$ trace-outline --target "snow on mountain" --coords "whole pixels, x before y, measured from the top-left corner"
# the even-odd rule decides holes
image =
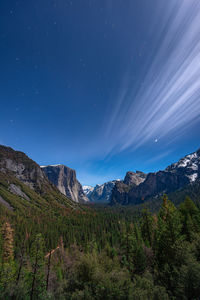
[[[54,165],[49,165],[50,167],[54,167],[61,166],[61,164],[52,164]],[[46,166],[40,166],[40,168],[46,168]]]
[[[116,180],[110,181],[105,183],[101,185],[98,184],[93,188],[86,194],[90,201],[94,202],[103,203],[109,202],[113,187],[114,187],[116,182],[121,180],[118,179]]]
[[[168,167],[166,169],[167,173],[169,171],[174,173],[175,172],[179,174],[182,174],[189,178],[189,179],[191,183],[195,181],[199,177],[200,171],[200,155],[199,151],[197,151],[182,158],[176,163],[175,163]]]
[[[94,187],[86,185],[84,187],[83,185],[83,190],[86,195],[88,196],[94,189]]]
[[[139,172],[127,172],[126,176],[124,181],[116,184],[112,191],[111,197],[110,198],[111,204],[115,205],[116,204],[126,205],[131,204],[138,204],[145,200],[158,195],[162,195],[164,193],[169,193],[180,190],[188,185],[192,184],[200,179],[200,149],[197,151],[182,158],[177,162],[169,166],[165,170],[154,172],[156,173],[141,174],[139,181],[136,175],[140,175]]]

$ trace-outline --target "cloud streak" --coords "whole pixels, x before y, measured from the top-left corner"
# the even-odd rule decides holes
[[[106,131],[106,138],[109,143],[109,152],[113,149],[117,152],[121,152],[129,148],[135,149],[147,143],[156,139],[173,138],[180,131],[187,130],[196,123],[200,121],[200,28],[199,24],[200,16],[200,1],[169,1],[167,8],[155,23],[150,24],[149,28],[149,40],[154,40],[154,51],[150,51],[148,55],[144,55],[143,62],[146,67],[143,70],[142,81],[136,85],[132,78],[132,73],[131,66],[122,82],[114,107],[110,113],[110,121],[107,125]]]

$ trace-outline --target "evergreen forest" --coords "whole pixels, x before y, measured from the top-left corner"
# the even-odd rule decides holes
[[[8,210],[0,205],[0,299],[4,300],[11,299],[31,300],[36,299],[50,299],[123,300],[135,300],[200,299],[200,209],[198,203],[195,203],[188,197],[177,207],[164,195],[159,211],[151,212],[144,204],[140,210],[133,207],[85,206],[81,206],[73,211],[68,208],[38,211],[31,207],[26,209],[23,214]]]

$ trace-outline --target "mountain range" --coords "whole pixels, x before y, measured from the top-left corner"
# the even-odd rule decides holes
[[[140,171],[133,172],[129,170],[126,174],[124,180],[114,180],[94,187],[86,186],[82,187],[80,183],[77,179],[75,170],[63,165],[58,165],[40,166],[26,155],[22,152],[13,150],[12,148],[4,146],[0,146],[0,203],[5,207],[11,211],[20,208],[31,206],[36,209],[40,209],[50,206],[75,208],[78,203],[84,204],[89,202],[104,203],[115,205],[135,205],[164,194],[165,193],[169,194],[191,186],[200,179],[200,150],[188,155],[169,166],[165,170],[146,174]]]
[[[149,198],[164,194],[165,193],[167,194],[176,191],[193,183],[200,178],[200,148],[199,150],[182,158],[177,162],[167,167],[165,170],[152,173],[144,174],[142,180],[138,185],[136,182],[127,181],[127,174],[123,182],[117,182],[113,188],[110,201],[112,205],[119,204],[123,205],[134,204],[138,204],[149,199]]]
[[[119,179],[117,180],[109,181],[101,185],[97,184],[95,187],[87,186],[83,186],[83,189],[88,198],[91,202],[102,203],[109,203],[113,188],[114,187],[116,182],[120,181]]]

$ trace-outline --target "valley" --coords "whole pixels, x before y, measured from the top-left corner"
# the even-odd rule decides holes
[[[110,192],[110,184],[97,185],[97,196],[104,190],[103,196],[108,193],[109,197],[105,202],[76,200],[73,195],[83,195],[83,190],[75,175],[75,171],[63,166],[53,166],[41,167],[23,153],[4,146],[0,146],[0,250],[0,299],[83,299],[134,299],[177,299],[194,299],[199,292],[200,264],[198,252],[200,237],[200,180],[192,174],[198,174],[199,160],[199,151],[182,159],[164,170],[154,174],[145,174],[141,172],[127,172],[124,181],[113,181],[111,185],[114,189]],[[125,199],[132,196],[133,190],[147,185],[153,175],[159,193],[155,194],[155,188],[147,194],[151,196],[139,201],[133,201],[113,202],[112,197],[119,195]],[[189,290],[185,289],[188,283],[188,274],[193,274],[193,287]],[[177,180],[170,190],[169,173]],[[168,267],[174,270],[170,282],[168,276]],[[162,189],[159,187],[162,177]],[[167,188],[169,192],[167,197],[165,193]],[[176,282],[176,288],[171,286]],[[76,191],[72,195],[70,191]]]

